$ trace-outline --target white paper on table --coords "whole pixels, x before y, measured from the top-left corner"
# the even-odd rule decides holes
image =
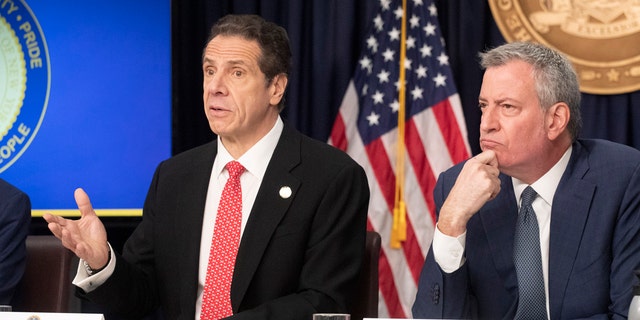
[[[101,314],[79,313],[58,313],[36,312],[0,312],[0,319],[5,320],[104,320],[104,316]]]

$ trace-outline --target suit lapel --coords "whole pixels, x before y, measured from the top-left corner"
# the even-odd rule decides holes
[[[570,273],[574,267],[574,263],[583,237],[583,230],[589,214],[590,206],[597,186],[592,183],[581,179],[589,169],[588,155],[579,144],[574,143],[572,156],[558,187],[554,197],[552,209],[550,231],[549,260],[549,295],[551,318],[559,318]]]
[[[300,163],[300,148],[301,138],[299,133],[285,125],[284,129],[266,171],[242,237],[236,261],[236,268],[234,273],[231,291],[231,298],[234,311],[237,311],[240,305],[272,235],[282,219],[296,195],[301,183],[299,179],[290,173],[292,169]],[[288,186],[292,192],[290,198],[280,196],[280,189]]]
[[[485,205],[480,216],[487,239],[490,251],[490,256],[493,257],[497,272],[502,278],[507,291],[515,294],[517,291],[517,279],[514,271],[513,256],[513,238],[515,231],[515,226],[517,219],[518,208],[515,199],[511,178],[508,176],[501,174],[501,192],[496,198]]]
[[[189,164],[189,170],[186,170],[184,181],[189,181],[193,183],[176,186],[176,194],[180,197],[175,211],[180,213],[173,216],[174,222],[172,229],[182,231],[178,233],[178,237],[183,237],[182,240],[176,241],[178,248],[178,254],[184,261],[184,269],[180,271],[176,270],[176,276],[182,278],[181,285],[180,303],[183,315],[191,315],[186,317],[192,319],[195,315],[195,304],[197,295],[200,247],[205,202],[214,159],[217,152],[217,145],[215,141],[208,144],[204,152],[199,153],[197,158],[193,159]]]

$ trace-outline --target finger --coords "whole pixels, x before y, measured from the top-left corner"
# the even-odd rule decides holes
[[[500,172],[497,166],[490,166],[487,168],[487,172],[491,175],[492,178],[498,180],[499,182],[499,176]]]
[[[50,227],[48,228],[54,227],[58,229],[62,228],[66,223],[66,219],[62,217],[56,216],[53,215],[49,213],[46,213],[42,216],[47,223]]]
[[[66,223],[66,219],[47,213],[43,215],[44,220],[48,223],[47,225],[50,230],[54,233],[57,237],[62,227]]]
[[[58,224],[54,223],[49,223],[47,226],[50,231],[51,231],[53,235],[59,239],[62,237],[61,228]]]
[[[74,192],[74,197],[77,205],[80,211],[82,217],[93,214],[94,216],[95,214],[93,208],[88,195],[86,193],[82,188],[77,188]]]
[[[492,150],[486,150],[474,157],[475,160],[480,162],[497,168],[498,166],[498,162],[497,157],[494,151]]]
[[[500,184],[498,184],[493,188],[495,189],[491,192],[489,200],[492,200],[496,198],[500,192],[501,191],[501,187]]]
[[[43,216],[44,220],[48,222],[49,223],[56,223],[60,222],[58,220],[62,218],[57,216],[56,216],[49,213],[45,213]]]

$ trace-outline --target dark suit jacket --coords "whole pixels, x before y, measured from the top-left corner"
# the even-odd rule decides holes
[[[26,264],[26,248],[25,241],[28,234],[31,218],[31,206],[29,197],[24,193],[0,178],[0,304],[10,305],[16,288],[23,276]]]
[[[640,264],[640,152],[629,147],[600,140],[580,140],[574,144],[570,161],[561,179],[553,200],[550,226],[549,281],[550,319],[607,318],[626,318],[632,295],[632,286],[637,283],[633,272]],[[450,274],[444,273],[436,263],[430,250],[422,272],[413,312],[415,318],[458,318],[513,319],[517,305],[518,293],[516,274],[513,262],[513,240],[518,210],[510,176],[501,175],[501,192],[495,199],[487,203],[468,221],[465,256],[467,261],[460,269]],[[438,211],[462,168],[461,163],[440,176],[434,194]]]
[[[349,311],[349,300],[364,254],[369,188],[364,170],[346,154],[324,143],[312,140],[286,125],[270,161],[242,237],[236,262],[231,291],[232,306],[235,314],[231,319],[311,319],[311,313],[319,311]],[[101,286],[87,295],[90,299],[130,318],[138,318],[160,306],[166,319],[194,319],[197,290],[199,254],[205,200],[213,162],[217,151],[217,144],[213,142],[178,155],[161,163],[156,170],[144,206],[143,220],[126,243],[122,259],[118,257],[113,275]],[[293,191],[291,197],[284,199],[278,194],[282,186],[289,186]]]

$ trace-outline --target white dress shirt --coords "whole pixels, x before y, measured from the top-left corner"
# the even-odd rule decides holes
[[[551,212],[554,195],[561,178],[566,168],[570,158],[572,147],[569,147],[559,161],[546,173],[539,179],[530,186],[539,194],[532,203],[538,221],[543,274],[545,285],[545,289],[548,317],[549,315],[549,305],[548,296],[549,296],[548,275],[550,224]],[[436,225],[432,246],[435,260],[444,272],[451,273],[459,269],[465,263],[464,253],[466,241],[466,232],[457,237],[450,237],[440,232]],[[518,179],[512,178],[514,192],[520,207],[521,199],[521,195],[527,185]]]

